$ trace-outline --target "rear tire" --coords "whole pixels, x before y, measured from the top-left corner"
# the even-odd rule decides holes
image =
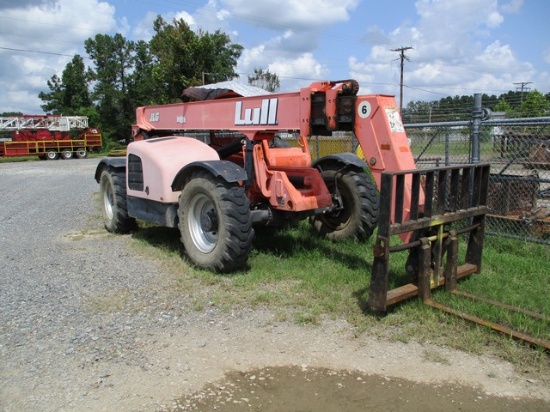
[[[78,148],[75,153],[75,156],[79,159],[85,159],[87,156],[87,152],[85,148]]]
[[[189,258],[197,267],[218,272],[229,272],[243,267],[247,261],[252,245],[254,233],[250,211],[250,202],[246,195],[244,187],[229,183],[220,178],[216,178],[207,172],[200,171],[193,174],[183,190],[179,202],[179,226],[182,242]]]
[[[69,149],[63,149],[61,153],[61,158],[65,160],[69,160],[72,159],[73,155],[73,152]]]
[[[377,188],[371,176],[363,171],[349,170],[342,172],[335,170],[323,170],[322,176],[330,192],[335,193],[335,180],[342,199],[343,209],[317,215],[310,218],[310,222],[319,234],[331,240],[336,241],[352,237],[364,241],[368,240],[376,227],[378,219],[379,203]]]
[[[135,219],[128,216],[126,198],[125,178],[124,173],[108,170],[102,172],[100,180],[100,196],[102,203],[104,225],[107,231],[114,233],[127,233],[136,227]]]

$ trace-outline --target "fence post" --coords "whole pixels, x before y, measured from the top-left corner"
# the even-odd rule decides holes
[[[476,93],[474,96],[474,107],[472,113],[472,137],[471,135],[472,150],[471,163],[476,164],[480,162],[480,135],[481,123],[483,115],[482,106],[482,94]]]
[[[450,164],[450,136],[449,127],[446,127],[445,130],[445,166],[449,166]]]

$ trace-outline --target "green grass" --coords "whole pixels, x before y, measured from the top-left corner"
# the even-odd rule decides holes
[[[486,303],[466,300],[456,296],[442,295],[440,299],[450,306],[458,309],[531,335],[550,342],[550,268],[548,260],[550,256],[550,250],[548,246],[509,239],[503,239],[495,237],[487,237],[486,241],[482,274],[470,277],[460,282],[460,290],[527,310],[539,313],[547,317],[545,322],[540,320]]]
[[[16,162],[37,161],[39,160],[37,156],[26,156],[22,157],[0,157],[0,163],[9,163]]]
[[[422,154],[422,158],[431,157],[439,157],[444,159],[445,149],[449,151],[450,156],[462,158],[467,160],[470,155],[471,148],[469,143],[466,139],[465,141],[451,141],[447,148],[444,141],[436,141],[427,146],[427,142],[412,142],[411,149],[415,156]],[[482,142],[480,145],[480,156],[484,159],[489,159],[498,154],[497,149],[494,148],[492,143]]]
[[[424,305],[419,299],[413,299],[391,308],[384,317],[369,313],[366,306],[372,261],[372,240],[367,243],[352,241],[335,243],[319,238],[305,221],[297,227],[278,231],[267,229],[257,231],[248,268],[228,275],[215,274],[193,268],[186,262],[177,230],[145,226],[140,222],[141,229],[134,234],[143,253],[157,258],[177,278],[178,290],[174,292],[193,296],[192,310],[203,310],[208,304],[229,311],[237,307],[267,308],[277,314],[279,320],[289,320],[299,323],[317,324],[324,318],[343,318],[355,326],[357,334],[366,332],[389,340],[407,342],[411,340],[445,345],[474,353],[490,353],[512,362],[524,370],[550,375],[550,364],[547,353],[487,328],[452,316]],[[434,291],[433,299],[441,303],[495,322],[500,322],[541,339],[550,340],[550,272],[548,264],[550,255],[549,246],[486,236],[482,272],[459,281],[458,289],[541,313],[546,316],[548,320],[534,320],[477,302],[455,296],[443,290]],[[405,252],[391,255],[390,276],[393,287],[405,282],[404,264],[406,257]]]

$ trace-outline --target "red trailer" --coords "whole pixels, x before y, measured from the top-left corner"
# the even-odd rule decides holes
[[[0,117],[0,158],[7,157],[37,156],[41,159],[54,160],[60,158],[66,159],[87,157],[88,152],[100,152],[102,145],[102,138],[98,129],[88,127],[88,118],[81,116],[37,115],[20,115],[18,116]]]

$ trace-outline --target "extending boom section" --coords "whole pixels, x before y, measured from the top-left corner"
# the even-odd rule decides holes
[[[133,129],[134,138],[138,140],[156,135],[161,136],[172,133],[224,131],[239,132],[254,141],[264,140],[267,135],[282,131],[289,132],[298,132],[302,138],[300,144],[307,149],[306,137],[313,135],[329,135],[335,131],[349,131],[355,133],[368,165],[379,188],[381,183],[381,173],[385,171],[393,172],[416,169],[414,161],[394,97],[385,95],[371,95],[357,96],[359,86],[355,80],[317,82],[294,93],[267,94],[262,96],[246,97],[154,106],[141,107],[136,110],[136,125]],[[405,192],[404,209],[406,215],[410,208],[410,188]],[[410,178],[407,178],[407,187],[410,187]]]

